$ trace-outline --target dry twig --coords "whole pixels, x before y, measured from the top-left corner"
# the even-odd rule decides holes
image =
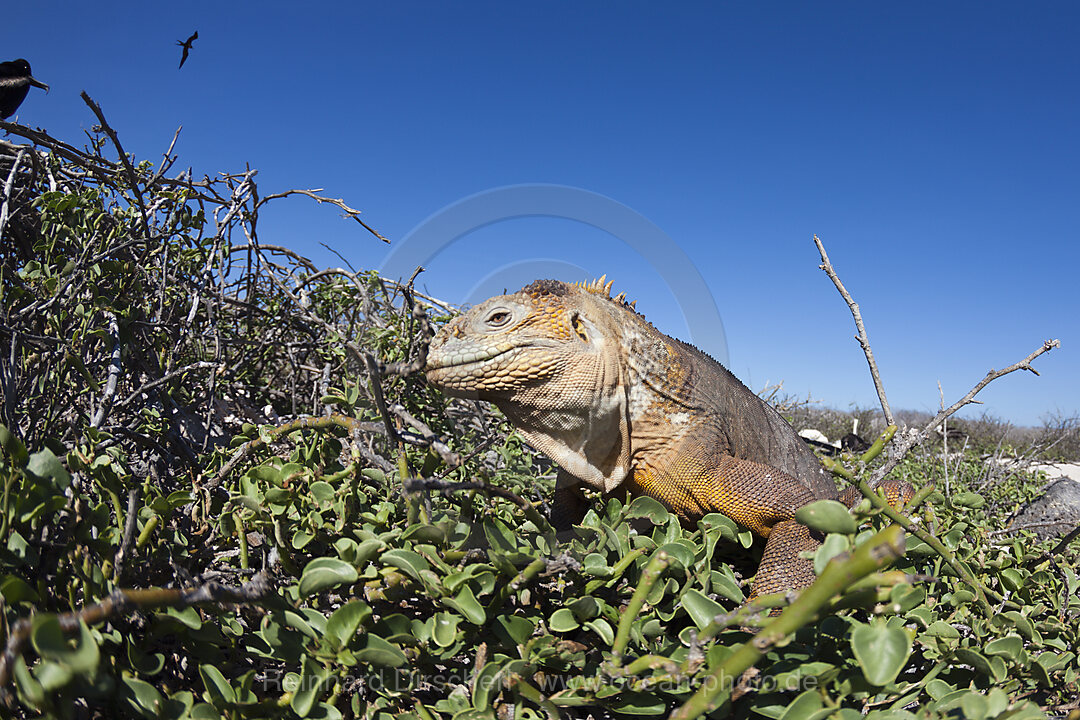
[[[819,267],[826,272],[846,302],[853,316],[858,332],[856,338],[863,350],[866,357],[887,425],[895,424],[885,393],[884,387],[873,354],[858,304],[854,300],[841,281],[834,269],[828,257],[823,244],[816,234],[814,240],[823,262]]]

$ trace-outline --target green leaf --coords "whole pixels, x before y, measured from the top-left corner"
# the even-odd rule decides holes
[[[734,579],[723,573],[717,572],[711,573],[711,586],[713,591],[717,594],[736,603],[741,603],[745,600],[745,596],[742,590]]]
[[[893,628],[879,622],[872,625],[858,624],[853,630],[851,636],[851,647],[867,681],[874,685],[882,686],[892,682],[897,676],[910,655],[912,638],[904,628]]]
[[[826,717],[834,712],[835,708],[823,708],[823,703],[820,692],[815,689],[808,689],[797,696],[787,707],[781,716],[781,720],[819,720]]]
[[[596,599],[591,596],[586,596],[578,598],[568,603],[567,608],[571,610],[576,618],[581,622],[597,617],[600,613],[600,606]]]
[[[470,586],[465,583],[454,598],[446,598],[443,600],[447,605],[461,613],[470,623],[478,626],[483,625],[487,618],[486,613],[483,607],[476,598]]]
[[[778,690],[787,691],[794,691],[810,686],[808,680],[812,678],[816,679],[827,673],[835,674],[836,666],[830,663],[819,661],[811,661],[799,665],[791,670],[775,674],[769,686]]]
[[[985,500],[982,495],[972,492],[961,492],[953,495],[951,501],[954,506],[976,509],[983,507],[985,504]]]
[[[80,621],[78,638],[73,648],[65,636],[57,616],[48,614],[41,614],[34,617],[31,632],[31,641],[34,648],[42,658],[60,663],[77,673],[89,673],[96,669],[100,659],[98,647],[88,627]]]
[[[11,459],[13,465],[20,468],[26,465],[28,458],[27,450],[21,440],[16,436],[5,426],[0,423],[0,446]]]
[[[984,652],[988,655],[998,655],[1006,657],[1015,662],[1019,661],[1023,653],[1023,641],[1019,636],[1013,635],[998,638],[987,643],[984,647]]]
[[[32,675],[25,664],[23,657],[19,654],[14,661],[14,675],[17,687],[20,693],[31,705],[39,707],[44,703],[45,697],[45,691],[41,684]]]
[[[699,525],[705,528],[707,532],[719,532],[720,536],[725,539],[732,542],[736,540],[739,532],[737,524],[727,516],[719,513],[708,513],[699,520]]]
[[[184,608],[166,608],[166,615],[176,620],[181,624],[192,630],[199,630],[202,626],[202,620],[197,611],[194,607],[188,607]]]
[[[515,615],[502,614],[496,617],[494,623],[502,629],[514,644],[520,645],[525,643],[532,635],[536,627],[533,621],[528,618]]]
[[[442,545],[446,540],[446,533],[444,529],[438,526],[425,523],[417,523],[408,527],[401,535],[401,540],[410,540],[416,543],[429,543],[437,545]]]
[[[550,618],[548,624],[551,630],[557,632],[568,632],[574,630],[581,625],[570,609],[566,608],[560,608],[553,613]]]
[[[610,623],[602,617],[585,623],[584,626],[598,635],[609,648],[614,643],[615,633]]]
[[[379,483],[386,483],[386,475],[382,470],[374,468],[366,468],[361,470],[361,475],[367,478],[375,481]]]
[[[369,632],[361,636],[358,649],[355,653],[357,659],[361,662],[383,667],[400,667],[408,661],[399,648],[380,637]]]
[[[682,604],[699,630],[704,629],[719,615],[725,612],[723,606],[707,597],[696,589],[691,589],[682,595]]]
[[[291,542],[293,549],[301,550],[312,541],[315,536],[302,529],[296,531],[293,535]]]
[[[53,661],[43,660],[35,666],[33,671],[35,676],[46,693],[53,693],[66,686],[73,680],[74,674],[68,666]]]
[[[324,481],[314,481],[309,487],[310,492],[320,506],[324,509],[330,506],[333,502],[336,496],[336,491],[332,485]]]
[[[446,648],[453,645],[457,637],[457,629],[460,621],[460,617],[454,613],[442,612],[434,614],[434,620],[433,639],[438,646]]]
[[[936,620],[923,631],[923,634],[934,637],[947,638],[955,639],[960,637],[959,631],[951,625],[941,620]]]
[[[659,716],[667,713],[667,705],[662,697],[654,693],[627,691],[619,694],[616,700],[612,702],[610,706],[612,710],[619,714],[630,715]]]
[[[795,519],[799,522],[814,530],[824,533],[854,534],[859,527],[846,506],[836,500],[819,500],[803,506],[795,514]]]
[[[309,656],[305,655],[301,659],[301,668],[299,684],[290,701],[290,707],[300,717],[307,717],[322,693],[324,686],[329,675],[329,669],[319,664]]]
[[[55,454],[48,447],[30,455],[26,468],[31,474],[43,479],[55,479],[59,488],[66,489],[70,484],[71,480],[69,474]]]
[[[38,603],[40,599],[38,593],[26,582],[17,576],[13,575],[5,575],[0,581],[0,594],[9,605],[15,605],[23,602]]]
[[[323,557],[312,560],[304,569],[299,586],[299,592],[301,596],[306,597],[331,587],[343,584],[351,584],[357,581],[358,573],[352,565],[336,558]]]
[[[422,583],[421,573],[430,570],[430,566],[424,558],[417,553],[407,550],[395,548],[384,552],[381,556],[382,564],[398,568],[415,580]]]
[[[341,606],[328,619],[326,627],[326,636],[336,648],[340,648],[346,646],[355,634],[361,623],[372,616],[372,608],[362,600],[354,599]]]
[[[385,543],[377,539],[369,539],[362,542],[356,547],[355,556],[351,562],[358,567],[363,567],[368,562],[373,559],[378,552],[385,548]]]
[[[685,572],[689,571],[694,567],[695,559],[694,552],[687,545],[682,542],[672,542],[661,545],[654,553],[665,552],[669,555],[672,562],[671,566]]]
[[[215,666],[208,664],[199,665],[199,672],[207,693],[209,701],[218,709],[224,709],[226,705],[236,703],[236,695],[231,685],[224,676]]]
[[[990,678],[994,676],[993,669],[985,656],[978,652],[969,648],[958,648],[954,651],[956,659],[960,662],[971,666],[984,675]]]
[[[850,550],[851,542],[849,537],[843,534],[831,533],[826,536],[825,540],[819,548],[815,551],[813,559],[814,571],[819,575],[823,572],[829,561],[847,551]]]
[[[599,553],[591,553],[586,555],[582,562],[583,566],[583,571],[589,576],[604,578],[612,576],[613,568],[607,564],[605,556]]]
[[[1007,568],[1001,571],[1000,579],[1004,588],[1011,593],[1020,590],[1024,583],[1024,576],[1021,572],[1014,568]]]
[[[648,518],[655,525],[661,526],[667,524],[670,513],[661,503],[653,498],[644,495],[640,495],[634,499],[626,509],[625,513],[625,517],[629,519],[638,518]]]
[[[161,716],[162,707],[164,699],[158,690],[152,685],[140,679],[132,677],[120,677],[121,681],[127,688],[131,695],[128,700],[134,710],[148,718],[157,718]]]
[[[935,700],[939,700],[949,694],[956,690],[955,686],[949,684],[939,679],[935,678],[926,684],[925,688],[928,695]]]
[[[497,680],[502,668],[498,662],[489,661],[473,676],[473,706],[478,709],[488,709],[494,696],[498,695],[502,688],[502,684]]]

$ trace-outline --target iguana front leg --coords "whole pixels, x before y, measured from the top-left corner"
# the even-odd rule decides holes
[[[791,476],[770,466],[722,455],[708,467],[699,462],[682,461],[661,469],[643,464],[635,468],[626,486],[631,495],[645,494],[658,500],[690,525],[709,512],[721,512],[756,534],[767,539],[750,598],[774,592],[804,588],[815,580],[812,561],[799,556],[803,552],[815,550],[821,543],[807,528],[794,520],[795,510],[816,499],[815,494]],[[567,530],[580,521],[589,507],[579,480],[560,468],[552,505],[551,523],[556,530]]]
[[[754,581],[749,600],[768,594],[802,589],[813,583],[816,578],[812,560],[800,557],[801,552],[814,552],[820,545],[820,541],[816,539],[808,528],[795,520],[791,519],[780,522],[773,527],[766,544]]]
[[[645,494],[658,499],[689,523],[710,512],[721,512],[767,541],[751,593],[751,598],[777,591],[805,588],[815,580],[812,561],[799,556],[803,552],[815,550],[821,543],[807,528],[794,520],[794,513],[804,505],[817,499],[815,493],[791,476],[771,466],[735,458],[729,455],[718,455],[706,464],[699,461],[678,460],[663,469],[644,465],[635,469],[630,488],[632,494]],[[701,458],[703,453],[684,456]]]
[[[590,503],[584,494],[584,486],[580,480],[559,467],[551,508],[550,521],[552,526],[557,532],[568,531],[575,525],[580,523],[589,509]]]

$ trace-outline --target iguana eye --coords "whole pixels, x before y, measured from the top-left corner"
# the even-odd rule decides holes
[[[501,327],[507,324],[511,318],[511,312],[501,308],[495,308],[488,316],[485,322],[492,327]]]
[[[585,327],[585,323],[578,314],[574,314],[571,320],[572,325],[575,332],[584,342],[589,342],[589,338]]]

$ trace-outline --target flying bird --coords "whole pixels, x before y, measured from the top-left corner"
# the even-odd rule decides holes
[[[196,31],[184,41],[177,41],[177,45],[182,47],[182,57],[178,69],[182,68],[188,57],[194,41],[198,38],[198,32]]]
[[[32,77],[30,64],[24,59],[19,59],[0,63],[0,119],[5,119],[14,114],[27,95],[31,85],[49,91],[49,86]]]

